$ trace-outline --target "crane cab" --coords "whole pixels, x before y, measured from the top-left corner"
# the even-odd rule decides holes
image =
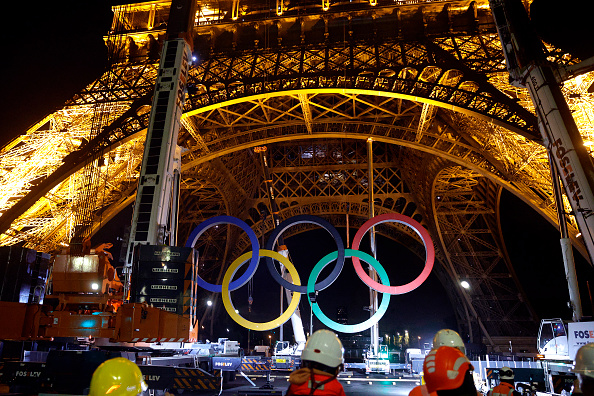
[[[545,319],[541,320],[538,336],[538,353],[548,360],[572,360],[569,355],[569,349],[567,333],[567,329],[563,321],[559,317],[554,319]]]

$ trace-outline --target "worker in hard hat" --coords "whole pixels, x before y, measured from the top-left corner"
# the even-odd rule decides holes
[[[443,329],[438,331],[435,335],[433,339],[433,349],[436,349],[442,346],[447,346],[454,347],[460,350],[464,354],[466,354],[465,346],[460,336],[456,331],[448,329]]]
[[[424,361],[423,369],[427,394],[441,396],[480,396],[475,387],[472,375],[473,366],[465,355],[459,349],[449,346],[440,346],[439,348],[430,350]]]
[[[461,338],[457,332],[453,330],[447,329],[443,329],[438,331],[435,335],[433,339],[433,344],[432,349],[436,349],[442,346],[446,346],[453,347],[459,349],[465,355],[465,346]],[[427,390],[426,386],[424,382],[424,373],[422,377],[421,385],[415,387],[409,394],[409,396],[429,396],[430,394]],[[434,392],[432,396],[436,395]]]
[[[574,393],[579,393],[579,390],[585,396],[594,396],[594,343],[590,343],[583,346],[577,351],[574,363],[573,372],[577,374],[578,380],[579,388],[577,391],[574,386]]]
[[[520,396],[520,393],[515,389],[514,382],[514,373],[512,369],[506,366],[504,366],[498,370],[500,382],[499,384],[489,391],[488,396]]]
[[[337,381],[337,376],[342,369],[343,365],[343,347],[341,342],[335,334],[328,330],[317,330],[307,341],[301,356],[301,368],[291,373],[289,379],[290,385],[287,391],[286,395],[306,395],[329,396],[345,396],[344,390],[341,384]]]
[[[128,395],[133,396],[138,395],[149,388],[143,378],[140,368],[133,362],[122,357],[118,357],[103,362],[94,372],[91,380],[89,396],[109,395],[120,396]]]

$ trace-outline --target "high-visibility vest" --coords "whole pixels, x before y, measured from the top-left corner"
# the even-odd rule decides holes
[[[506,382],[501,382],[501,383],[488,392],[488,396],[512,396],[515,390],[514,386]]]
[[[286,395],[303,395],[326,396],[346,396],[343,387],[335,377],[326,376],[317,374],[313,374],[313,384],[311,379],[301,384],[291,384],[288,389]]]

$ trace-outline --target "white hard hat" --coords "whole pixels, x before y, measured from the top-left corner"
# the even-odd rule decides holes
[[[465,347],[463,342],[461,338],[457,332],[453,330],[447,329],[442,329],[435,334],[433,341],[433,349],[437,349],[442,346],[446,346],[453,347],[457,348],[465,354]]]
[[[514,373],[512,369],[509,367],[505,366],[499,369],[499,376],[500,380],[513,380],[514,378]]]
[[[344,350],[341,342],[336,335],[336,334],[328,330],[323,329],[315,331],[307,341],[302,353],[301,359],[320,363],[329,367],[337,367],[343,363],[343,352]]]
[[[579,348],[576,355],[573,370],[573,372],[584,375],[589,377],[594,378],[594,343],[589,343]]]

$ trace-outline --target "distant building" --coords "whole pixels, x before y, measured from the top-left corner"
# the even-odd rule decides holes
[[[365,336],[358,334],[349,335],[343,334],[339,336],[344,348],[344,357],[347,362],[363,362],[363,357],[367,350],[371,341],[370,336]]]
[[[339,306],[337,309],[337,322],[344,325],[348,324],[348,308],[345,306]]]

